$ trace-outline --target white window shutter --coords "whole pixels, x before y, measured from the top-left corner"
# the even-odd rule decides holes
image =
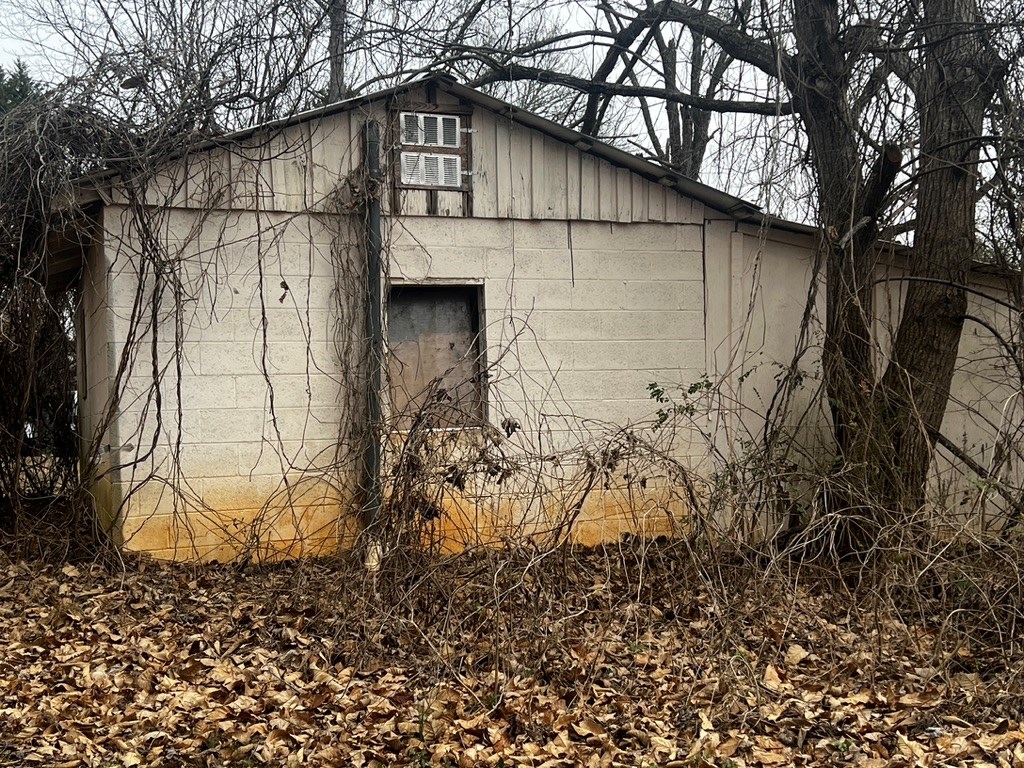
[[[453,115],[441,115],[409,112],[400,114],[401,136],[401,144],[453,148],[459,148],[461,144],[461,118]]]
[[[427,146],[439,146],[439,117],[432,115],[424,115],[421,117],[423,128],[422,134],[423,138],[422,143]]]
[[[419,118],[415,113],[404,113],[401,115],[402,131],[402,142],[406,144],[421,144],[421,136]]]
[[[458,148],[460,144],[460,121],[458,117],[452,116],[442,116],[441,119],[442,126],[441,141],[442,146],[454,148]]]
[[[423,183],[432,186],[440,186],[442,182],[440,175],[440,163],[437,155],[423,155]]]
[[[401,158],[401,164],[402,182],[406,184],[423,184],[422,161],[421,163],[422,155],[415,153],[402,153]]]
[[[444,186],[461,186],[462,182],[461,178],[460,157],[452,155],[441,155],[443,163],[443,182]]]
[[[401,179],[403,184],[456,188],[463,187],[461,157],[454,155],[411,152],[402,152],[401,157]]]

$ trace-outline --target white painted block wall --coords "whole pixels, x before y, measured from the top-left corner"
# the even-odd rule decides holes
[[[335,447],[352,426],[350,395],[359,385],[358,372],[344,369],[339,351],[339,287],[331,232],[310,215],[216,213],[207,217],[181,210],[166,215],[167,246],[187,260],[180,312],[181,345],[175,344],[175,303],[165,298],[158,317],[158,354],[164,428],[153,444],[156,414],[152,391],[152,330],[143,331],[117,419],[119,441],[134,446],[119,453],[128,466],[112,475],[115,501],[149,477],[123,509],[125,545],[164,557],[229,557],[232,549],[256,536],[277,549],[311,527],[329,537],[356,479],[352,459],[338,467]],[[656,407],[646,392],[649,382],[695,380],[704,370],[702,247],[700,225],[462,220],[408,217],[391,223],[388,234],[393,280],[482,283],[489,359],[498,369],[489,396],[492,423],[509,416],[547,433],[551,450],[563,450],[614,425],[648,428]],[[132,237],[121,237],[130,220],[125,210],[108,209],[107,254],[110,266],[112,339],[128,337],[140,261]],[[91,362],[115,370],[124,345],[108,343],[105,360]],[[358,345],[363,329],[351,317],[341,336]],[[682,446],[683,453],[699,454],[701,445]]]
[[[705,371],[702,227],[698,224],[668,224],[444,219],[410,216],[392,223],[389,234],[392,280],[399,282],[462,282],[483,284],[488,362],[497,366],[490,394],[492,421],[499,423],[507,415],[536,427],[541,420],[557,435],[554,447],[566,448],[585,431],[597,432],[610,426],[649,425],[657,408],[647,390],[648,383],[696,380]],[[686,446],[686,451],[702,452],[701,446]]]
[[[319,532],[309,540],[334,536],[339,504],[352,470],[335,449],[349,427],[347,394],[359,372],[342,370],[339,344],[362,329],[342,320],[338,298],[359,286],[339,285],[334,256],[349,257],[315,216],[238,213],[203,216],[193,211],[176,210],[166,213],[166,246],[187,259],[180,298],[167,291],[156,320],[162,431],[157,435],[152,365],[152,325],[148,316],[141,321],[141,332],[117,418],[118,441],[134,446],[118,454],[127,466],[112,474],[115,502],[144,479],[150,478],[123,508],[124,544],[165,557],[228,557],[233,544],[248,542],[255,534],[273,548],[285,548],[298,530]],[[120,236],[131,220],[126,210],[112,207],[106,210],[111,291],[106,303],[113,321],[112,342],[89,368],[115,370],[131,328],[141,259],[133,238]],[[147,278],[143,306],[152,298],[154,281]]]

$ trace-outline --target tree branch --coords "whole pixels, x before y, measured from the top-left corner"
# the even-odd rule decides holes
[[[696,108],[715,111],[773,115],[778,114],[776,106],[738,109],[728,107],[730,102],[713,100],[657,89],[644,92],[628,89],[615,93],[605,86],[623,52],[633,45],[642,34],[649,33],[642,47],[646,47],[653,32],[663,23],[677,23],[686,26],[693,32],[711,39],[731,57],[751,64],[773,77],[781,77],[780,64],[783,72],[792,71],[791,56],[777,53],[772,46],[753,37],[738,29],[735,23],[720,18],[704,10],[671,0],[660,0],[639,13],[613,36],[606,55],[589,80],[589,88],[550,79],[544,81],[566,85],[591,94],[582,122],[584,132],[594,131],[599,107],[600,95],[646,96],[664,98]],[[478,79],[474,85],[517,79],[536,79],[532,77],[499,77],[494,73]],[[792,113],[787,104],[786,114]]]
[[[1005,524],[1004,531],[1014,527],[1024,515],[1024,501],[1015,489],[1009,487],[1000,479],[966,453],[936,429],[926,427],[928,433],[935,443],[944,449],[973,472],[981,479],[988,483],[1004,498],[1011,508]]]
[[[753,65],[772,77],[781,78],[782,74],[778,69],[781,62],[783,72],[791,68],[792,56],[776,51],[771,45],[756,39],[738,29],[735,23],[727,21],[694,7],[669,0],[652,7],[652,11],[659,11],[662,6],[667,6],[662,17],[665,21],[683,24],[693,31],[703,35],[712,40],[727,53],[734,58]]]
[[[879,216],[884,200],[890,189],[902,164],[903,154],[901,148],[894,144],[887,144],[879,155],[865,186],[865,195],[863,209],[864,215],[874,220]]]
[[[725,99],[710,99],[670,89],[601,82],[544,69],[515,64],[498,66],[495,62],[495,68],[467,84],[474,88],[494,83],[526,80],[561,85],[584,93],[620,96],[660,98],[672,102],[708,111],[765,115],[791,115],[794,107],[788,102],[764,102],[736,101]]]

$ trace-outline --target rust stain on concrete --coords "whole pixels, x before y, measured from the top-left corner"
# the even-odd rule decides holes
[[[299,480],[287,492],[238,479],[233,489],[228,481],[203,498],[203,504],[175,511],[162,503],[146,509],[143,495],[133,499],[123,525],[124,545],[128,550],[149,553],[161,559],[230,561],[245,555],[261,562],[331,554],[353,545],[360,529],[352,499],[342,499],[334,487],[317,480]],[[466,495],[441,486],[436,491],[437,519],[422,521],[423,543],[449,554],[477,547],[494,547],[517,538],[530,537],[589,546],[615,541],[628,533],[648,537],[675,536],[685,524],[687,509],[680,495],[667,486],[638,493],[635,489],[615,488],[596,490],[582,502],[557,493],[540,494]]]

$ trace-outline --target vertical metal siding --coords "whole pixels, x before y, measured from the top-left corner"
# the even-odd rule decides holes
[[[477,107],[472,117],[471,168],[472,205],[467,207],[464,193],[451,191],[402,190],[395,198],[399,209],[387,213],[412,216],[431,215],[460,217],[621,222],[701,223],[704,207],[664,186],[489,110]],[[361,124],[370,116],[387,120],[383,102],[290,126],[269,137],[255,136],[230,147],[206,151],[170,169],[166,180],[154,183],[150,197],[154,203],[190,207],[223,207],[294,212],[323,209],[341,182],[358,169],[362,153],[357,140]],[[179,186],[186,167],[188,178],[182,192],[167,194],[169,189]],[[219,199],[211,199],[213,189],[230,190]],[[429,194],[437,194],[437,208],[428,205]]]

